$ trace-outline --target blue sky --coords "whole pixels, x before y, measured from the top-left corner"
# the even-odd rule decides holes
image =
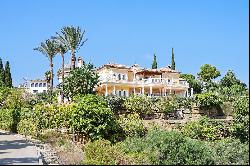
[[[68,25],[79,26],[86,31],[86,36],[88,40],[79,51],[76,55],[81,55],[86,62],[91,61],[95,66],[99,66],[110,61],[123,64],[130,65],[137,63],[144,67],[151,67],[154,52],[157,56],[158,68],[171,64],[171,48],[174,47],[175,53],[176,69],[184,73],[190,73],[196,75],[201,65],[207,63],[215,66],[221,71],[222,77],[228,69],[232,69],[241,80],[249,85],[249,2],[246,0],[104,0],[72,0],[68,1],[58,0],[25,0],[21,1],[5,0],[0,0],[0,56],[4,62],[9,59],[10,63],[14,85],[16,85],[23,82],[23,77],[30,79],[43,78],[45,71],[49,70],[49,63],[45,56],[32,50],[42,42],[53,35],[63,27]],[[61,57],[57,56],[54,60],[56,72],[61,64]],[[69,60],[70,54],[65,57]]]

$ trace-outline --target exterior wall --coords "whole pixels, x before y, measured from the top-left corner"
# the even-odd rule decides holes
[[[153,74],[149,73],[138,73],[135,75],[136,70],[126,69],[110,68],[104,67],[98,71],[100,78],[101,85],[95,89],[99,94],[108,95],[128,96],[132,94],[144,94],[150,96],[165,96],[170,93],[175,94],[182,96],[187,96],[187,93],[189,86],[186,81],[179,79],[179,73],[169,72],[165,72]],[[134,80],[134,75],[137,77]]]
[[[28,84],[27,90],[31,93],[34,94],[38,93],[47,92],[48,88],[48,86],[46,82],[42,81],[30,81]]]

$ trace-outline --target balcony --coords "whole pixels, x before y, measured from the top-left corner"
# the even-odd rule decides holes
[[[100,79],[100,82],[103,83],[107,82],[114,83],[125,83],[129,84],[146,85],[167,85],[177,87],[179,86],[184,87],[189,87],[189,85],[186,81],[182,80],[174,80],[174,82],[171,81],[173,81],[172,79],[162,78],[151,78],[143,79],[145,78],[135,79],[131,81],[127,80],[118,80],[117,78],[113,77],[108,77]]]

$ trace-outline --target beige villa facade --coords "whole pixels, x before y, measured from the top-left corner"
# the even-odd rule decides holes
[[[127,97],[130,95],[139,95],[143,94],[149,96],[165,96],[169,94],[174,94],[186,97],[191,96],[188,93],[189,84],[186,81],[180,78],[180,71],[173,70],[169,67],[166,67],[158,69],[148,69],[142,68],[137,64],[131,66],[131,67],[119,64],[113,64],[109,63],[102,66],[97,69],[97,71],[100,77],[100,85],[94,89],[100,94],[107,96],[110,95],[114,95]]]

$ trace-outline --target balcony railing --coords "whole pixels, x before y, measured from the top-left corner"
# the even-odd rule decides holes
[[[143,85],[151,84],[160,85],[158,84],[166,85],[179,86],[183,86],[188,87],[189,85],[186,81],[182,81],[182,80],[175,82],[177,81],[171,82],[173,81],[172,79],[162,78],[155,78],[139,79],[135,79],[131,81],[125,80],[119,80],[115,78],[106,78],[99,80],[104,83],[105,82],[110,82],[123,83],[140,84],[145,84]]]

